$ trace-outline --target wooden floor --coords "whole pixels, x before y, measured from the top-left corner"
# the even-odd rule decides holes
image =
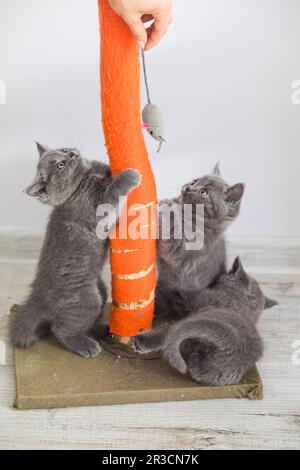
[[[7,337],[8,314],[10,305],[23,299],[34,274],[36,260],[27,253],[31,250],[9,245],[4,253],[0,253],[0,449],[7,449],[205,449],[300,449],[300,278],[299,261],[300,251],[290,247],[287,254],[288,261],[283,266],[281,256],[278,250],[271,255],[273,247],[268,245],[265,251],[257,252],[255,246],[240,247],[236,244],[234,251],[243,249],[242,257],[261,282],[265,291],[280,301],[280,306],[266,312],[260,322],[260,329],[265,341],[265,355],[259,366],[265,389],[264,401],[230,400],[202,401],[68,409],[25,411],[19,411],[12,408],[15,392],[14,369],[11,349]],[[269,263],[270,259],[275,259],[277,264]]]

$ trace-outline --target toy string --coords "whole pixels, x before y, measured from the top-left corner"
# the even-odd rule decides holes
[[[149,89],[149,85],[148,80],[146,67],[145,54],[144,50],[143,49],[141,50],[142,60],[143,70],[145,86],[146,90],[148,103],[151,104],[150,93]]]

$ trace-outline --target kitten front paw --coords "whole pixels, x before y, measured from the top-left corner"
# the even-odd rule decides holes
[[[129,168],[121,172],[122,178],[126,186],[128,191],[130,191],[140,185],[142,178],[141,173],[137,170],[135,169]]]

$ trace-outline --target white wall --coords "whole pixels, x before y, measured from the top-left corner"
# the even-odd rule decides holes
[[[291,83],[300,78],[300,0],[175,0],[175,18],[169,33],[160,46],[147,54],[150,84],[153,98],[164,109],[167,126],[167,143],[158,157],[155,152],[156,144],[148,139],[150,156],[154,167],[160,196],[174,195],[182,183],[209,170],[217,160],[221,161],[224,175],[229,182],[246,181],[247,189],[241,217],[231,230],[232,235],[300,237],[299,198],[300,154],[300,107],[291,103]],[[54,146],[79,145],[89,158],[103,158],[105,153],[100,122],[98,65],[99,61],[99,46],[97,4],[95,0],[0,0],[0,79],[5,81],[7,90],[6,105],[0,105],[0,230],[13,227],[42,230],[49,210],[22,194],[22,190],[32,179],[37,158],[34,143],[36,139]]]

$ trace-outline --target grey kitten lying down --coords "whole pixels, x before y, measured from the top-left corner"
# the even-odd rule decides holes
[[[145,334],[138,335],[132,338],[131,343],[134,350],[143,354],[154,352],[160,352],[173,368],[201,383],[214,386],[227,385],[239,383],[243,376],[255,363],[261,356],[263,352],[263,343],[255,325],[263,310],[273,306],[278,303],[265,297],[256,280],[246,273],[239,258],[237,257],[230,272],[221,276],[213,288],[208,288],[202,291],[194,301],[194,312],[186,318],[171,324],[167,324],[156,330]]]
[[[119,173],[113,181],[109,166],[99,162],[91,162],[83,158],[77,149],[53,149],[37,144],[40,156],[34,181],[26,190],[27,194],[54,208],[51,214],[35,278],[30,296],[11,320],[10,329],[11,339],[14,346],[27,347],[35,343],[50,331],[64,347],[84,357],[93,357],[99,354],[101,348],[97,340],[100,333],[100,318],[106,299],[106,289],[101,277],[101,271],[108,254],[108,239],[100,240],[96,234],[97,219],[96,214],[97,207],[101,204],[109,204],[114,208],[118,207],[120,197],[125,196],[140,183],[140,175],[136,170],[128,169]],[[112,213],[107,213],[107,226],[108,232],[116,222],[117,211],[113,209]],[[100,222],[105,225],[106,217]]]
[[[160,211],[160,234],[157,242],[158,260],[158,282],[156,292],[155,317],[160,318],[170,316],[172,320],[184,317],[194,310],[193,301],[200,291],[211,285],[218,279],[220,275],[226,272],[226,249],[224,237],[224,233],[228,226],[238,217],[244,192],[244,183],[238,183],[230,187],[222,178],[220,172],[218,163],[211,174],[195,179],[182,187],[181,193],[177,198],[160,201],[170,206],[175,203],[182,207],[186,204],[194,206],[201,204],[204,209],[204,244],[202,248],[190,251],[186,249],[186,237],[177,240],[174,236],[173,227],[183,224],[183,211],[176,213],[171,222],[172,226],[170,239],[163,239],[161,229],[164,218],[164,213]],[[202,225],[195,223],[195,231],[201,234],[203,230]]]

